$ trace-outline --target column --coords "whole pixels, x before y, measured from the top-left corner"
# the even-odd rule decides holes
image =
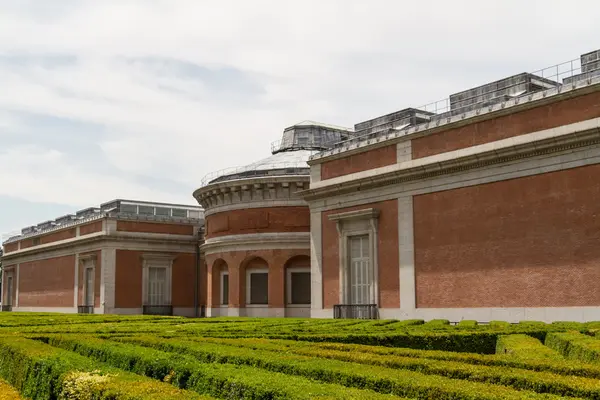
[[[269,261],[268,297],[269,317],[285,317],[285,300],[284,296],[285,290],[285,270],[284,265],[287,260],[283,257],[279,256],[274,256]]]
[[[311,211],[310,220],[310,240],[311,262],[311,317],[316,318],[323,317],[323,295],[322,272],[322,213],[319,211]]]
[[[408,318],[415,313],[416,303],[415,272],[414,247],[413,201],[413,196],[406,196],[398,199],[398,203],[399,249],[399,253],[400,269],[399,267],[400,306],[402,311],[407,313]]]

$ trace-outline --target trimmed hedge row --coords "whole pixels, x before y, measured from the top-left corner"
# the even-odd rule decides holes
[[[43,343],[18,337],[0,337],[0,376],[21,392],[24,397],[40,400],[53,399],[91,398],[100,400],[105,399],[151,400],[186,399],[192,400],[209,399],[190,392],[179,390],[165,383],[158,382],[104,366],[79,355],[63,350],[54,348]]]
[[[20,400],[22,399],[18,392],[11,386],[7,383],[4,381],[0,379],[0,400]]]
[[[486,355],[429,350],[418,350],[399,348],[381,347],[351,344],[327,343],[321,343],[313,344],[305,342],[282,340],[271,340],[255,338],[234,339],[212,338],[187,338],[190,340],[220,344],[231,346],[274,351],[294,351],[293,348],[306,348],[318,350],[331,350],[364,354],[393,355],[404,357],[419,358],[446,361],[452,361],[475,365],[500,366],[544,372],[549,372],[562,375],[600,379],[600,366],[561,359],[552,360],[536,359],[525,360],[505,355]]]
[[[555,350],[567,358],[584,362],[596,363],[600,362],[600,340],[591,337],[578,332],[568,332],[564,333],[549,333],[546,338],[545,345]]]
[[[320,348],[285,346],[276,347],[270,344],[263,346],[255,345],[250,348],[260,351],[248,352],[249,348],[234,347],[195,342],[191,345],[185,342],[177,347],[177,340],[169,340],[166,346],[160,343],[160,339],[144,338],[124,338],[119,341],[134,343],[182,352],[186,349],[206,361],[229,362],[257,365],[264,360],[285,352],[299,355],[299,358],[287,357],[287,361],[303,362],[304,356],[392,368],[405,369],[427,374],[442,376],[451,378],[509,386],[521,390],[530,390],[542,393],[549,393],[566,396],[581,396],[592,399],[600,399],[600,380],[569,376],[568,377],[544,372],[536,372],[504,367],[478,366],[456,362],[414,358],[391,355],[380,355],[358,352],[327,350]],[[267,364],[268,369],[273,367]]]
[[[151,348],[183,354],[191,354],[203,362],[226,363],[240,365],[250,365],[272,371],[304,376],[326,382],[338,382],[348,386],[356,386],[409,397],[445,399],[459,399],[560,398],[550,394],[540,394],[527,391],[525,387],[547,392],[544,388],[550,388],[561,394],[578,395],[591,393],[593,398],[600,398],[600,382],[575,377],[585,390],[581,390],[573,385],[569,388],[565,378],[556,375],[546,376],[537,376],[535,382],[527,381],[527,375],[543,374],[527,371],[510,375],[507,368],[505,378],[497,373],[495,377],[490,372],[486,375],[484,369],[492,370],[492,367],[479,367],[448,362],[443,365],[439,362],[431,360],[406,359],[379,363],[372,361],[378,357],[373,355],[370,360],[369,355],[341,352],[343,356],[350,357],[344,361],[336,359],[322,350],[314,351],[307,349],[305,354],[257,350],[251,352],[247,349],[174,339],[161,339],[153,337],[119,338],[120,342],[140,344]],[[522,382],[522,391],[495,384],[516,386],[515,381]],[[390,365],[401,369],[385,368]],[[553,378],[563,379],[560,384]],[[367,369],[362,364],[370,364]],[[595,388],[589,389],[595,384]]]
[[[287,335],[271,334],[264,336],[273,339],[282,339],[313,342],[330,342],[359,344],[375,346],[400,347],[406,348],[463,352],[494,354],[498,333],[492,332],[436,332],[418,331],[420,332],[402,333],[368,334],[325,334],[305,335],[291,334]],[[260,337],[259,333],[247,337]]]
[[[261,400],[274,399],[312,399],[316,397],[331,399],[391,400],[392,396],[371,391],[348,388],[335,384],[322,384],[303,378],[265,371],[247,366],[226,365],[201,363],[197,359],[183,355],[175,357],[169,353],[124,343],[119,343],[88,337],[73,338],[56,336],[47,338],[50,344],[54,345],[135,373],[162,380],[168,378],[173,385],[200,393],[206,393],[220,398]]]
[[[521,334],[516,334],[512,335],[503,335],[498,338],[496,349],[496,354],[505,354],[524,360],[565,360],[562,356],[555,351],[544,345],[537,339],[527,335]]]

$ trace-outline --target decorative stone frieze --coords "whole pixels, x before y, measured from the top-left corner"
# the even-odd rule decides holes
[[[305,206],[306,204],[297,192],[309,189],[310,178],[307,174],[290,176],[265,177],[221,182],[208,185],[195,191],[194,196],[204,209],[207,216],[214,213],[246,208],[289,206]]]

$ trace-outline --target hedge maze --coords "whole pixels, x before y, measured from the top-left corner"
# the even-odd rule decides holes
[[[236,318],[194,319],[174,317],[0,313],[0,399],[301,399],[436,399],[449,400],[474,399],[600,399],[600,336],[600,322],[547,324],[536,322],[513,324],[498,321],[479,326],[475,321],[464,321],[454,326],[443,320],[430,321],[267,319]]]

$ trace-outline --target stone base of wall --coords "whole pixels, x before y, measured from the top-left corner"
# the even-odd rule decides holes
[[[396,319],[400,320],[415,319],[431,320],[436,319],[447,319],[454,323],[463,320],[475,320],[479,322],[487,322],[495,320],[504,321],[515,323],[521,321],[540,321],[544,322],[565,321],[585,322],[590,321],[600,321],[600,307],[554,307],[516,308],[435,308],[401,309],[383,308],[379,310],[381,319]],[[311,318],[333,318],[333,309],[311,309]]]

